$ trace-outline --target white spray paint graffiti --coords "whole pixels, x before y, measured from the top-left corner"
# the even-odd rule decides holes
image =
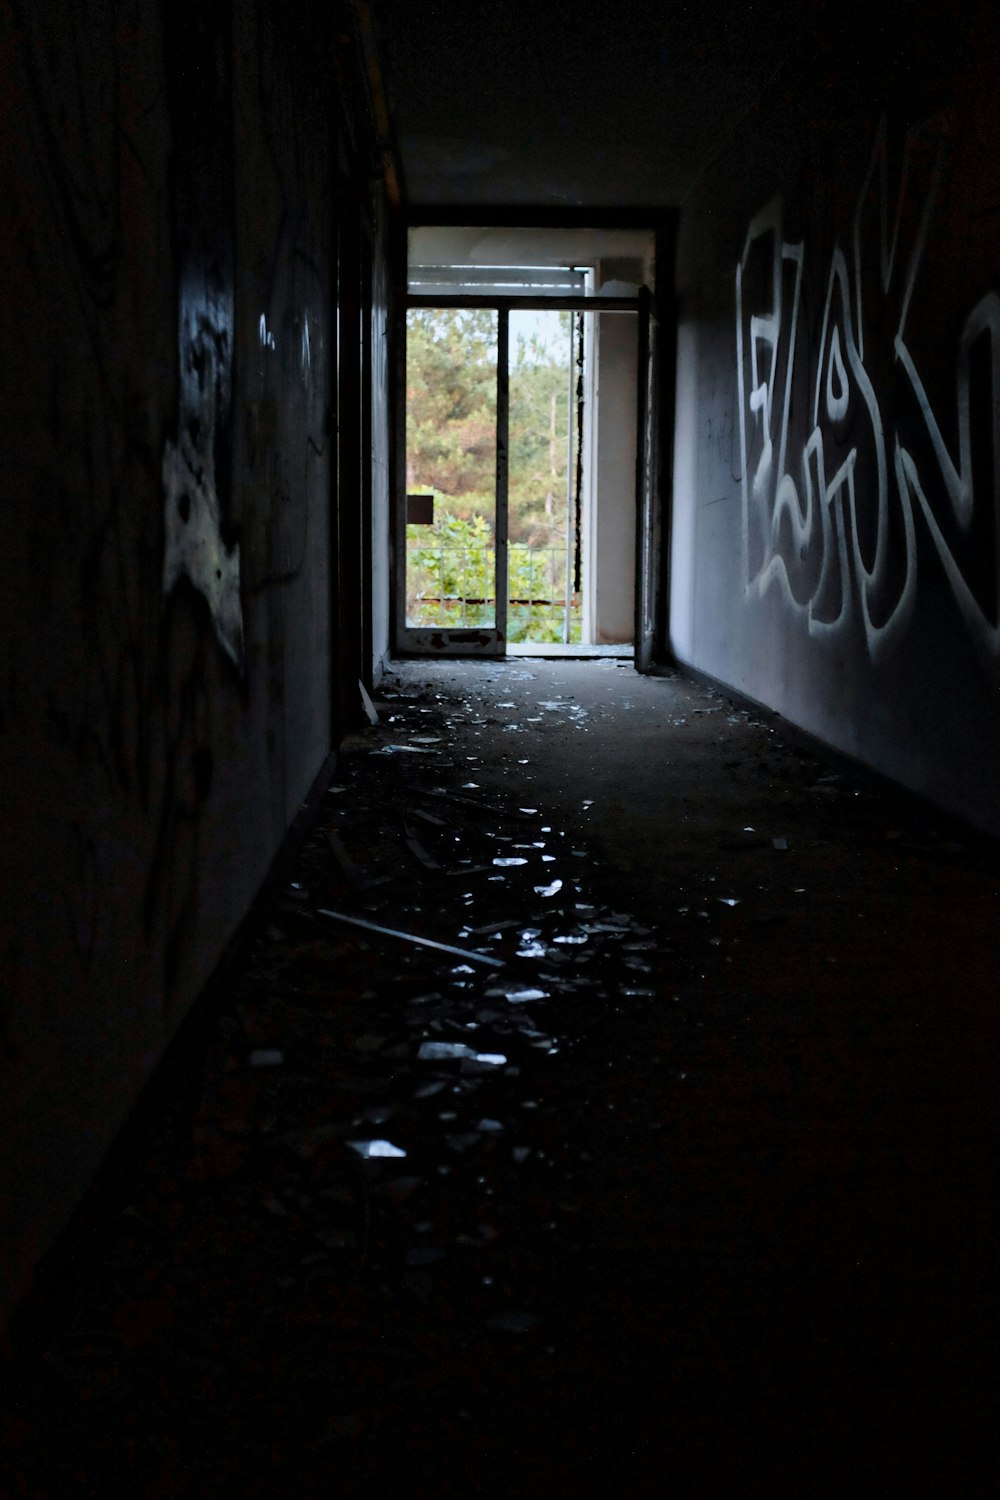
[[[181,578],[185,576],[207,602],[218,642],[237,667],[244,665],[239,545],[227,546],[222,535],[222,518],[217,485],[216,446],[229,403],[232,351],[232,313],[225,298],[209,295],[201,281],[191,276],[182,288],[180,315],[181,387],[178,442],[166,442],[162,466],[165,536],[163,587],[166,597]]]
[[[165,493],[165,523],[164,594],[168,594],[180,577],[186,577],[207,601],[218,641],[237,667],[243,663],[243,631],[238,544],[228,549],[221,538],[220,514],[210,453],[195,452],[186,432],[181,434],[177,445],[167,441],[161,470]]]
[[[922,516],[975,647],[989,664],[1000,662],[1000,516],[993,528],[996,549],[988,608],[976,596],[946,534],[946,524],[966,535],[978,513],[973,470],[971,365],[973,348],[981,338],[989,341],[992,481],[979,498],[979,512],[1000,502],[1000,299],[993,291],[980,299],[967,317],[959,342],[956,377],[957,460],[950,451],[907,342],[907,320],[941,176],[943,150],[937,147],[905,268],[901,268],[901,227],[911,175],[911,143],[908,137],[897,202],[890,222],[887,183],[887,145],[884,125],[879,131],[855,212],[851,270],[839,244],[831,258],[810,406],[811,425],[796,453],[791,418],[805,256],[804,245],[783,239],[781,201],[775,199],[752,220],[736,273],[737,361],[742,497],[742,548],[746,597],[760,599],[773,585],[815,638],[833,637],[851,628],[854,598],[872,661],[884,660],[907,631],[918,597],[917,514]],[[896,431],[887,433],[876,388],[865,362],[862,218],[877,182],[878,270],[883,298],[894,288],[898,307],[891,353],[920,422],[921,460]],[[769,255],[769,305],[760,313],[745,308],[749,262]],[[941,516],[942,497],[951,513]]]

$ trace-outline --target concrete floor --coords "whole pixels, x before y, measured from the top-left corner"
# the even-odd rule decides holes
[[[310,1495],[960,1496],[995,1493],[998,1004],[994,938],[999,887],[997,854],[905,799],[825,762],[709,688],[675,675],[639,679],[625,662],[401,663],[381,684],[379,726],[349,740],[311,836],[219,995],[186,1028],[178,1084],[132,1128],[130,1148],[53,1259],[17,1332],[0,1488],[9,1494]],[[330,911],[465,948],[469,962],[335,921]],[[407,1155],[365,1159],[358,1145],[376,1138]]]

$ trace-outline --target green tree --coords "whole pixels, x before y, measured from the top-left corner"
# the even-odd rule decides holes
[[[546,336],[517,334],[510,372],[509,490],[511,538],[534,547],[551,547],[565,542],[568,396],[567,383],[570,313],[560,312],[544,315],[551,325]]]
[[[480,309],[418,309],[407,315],[407,485],[411,490],[432,490],[447,499],[454,514],[492,513],[496,462],[496,313]]]
[[[421,309],[409,311],[407,326],[407,489],[435,492],[435,525],[407,527],[407,616],[413,625],[486,625],[492,623],[495,512],[497,313],[480,309]],[[567,384],[570,353],[570,313],[555,312],[532,318],[533,333],[513,314],[509,370],[509,639],[544,642],[562,640],[565,587],[567,424],[571,415]],[[579,639],[579,600],[573,602],[574,638]]]

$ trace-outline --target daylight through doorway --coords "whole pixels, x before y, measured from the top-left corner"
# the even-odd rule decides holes
[[[444,631],[497,628],[497,455],[498,313],[491,308],[412,308],[407,317],[406,528],[406,628]],[[508,408],[506,470],[508,522],[506,644],[579,644],[582,618],[581,541],[583,379],[581,318],[570,310],[511,310],[508,337]]]
[[[407,315],[406,480],[406,625],[409,630],[495,629],[497,622],[496,605],[498,314],[494,309],[456,308],[412,308]]]

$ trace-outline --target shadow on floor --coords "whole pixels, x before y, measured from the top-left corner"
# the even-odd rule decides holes
[[[637,678],[625,664],[520,663],[400,665],[382,683],[379,726],[349,740],[306,846],[216,1004],[195,1017],[197,1075],[146,1124],[128,1175],[53,1260],[11,1360],[0,1477],[9,1495],[263,1496],[364,1495],[908,1496],[988,1493],[996,1208],[993,1157],[998,1030],[992,936],[996,867],[914,806],[878,794],[783,743],[771,727],[697,683]]]

